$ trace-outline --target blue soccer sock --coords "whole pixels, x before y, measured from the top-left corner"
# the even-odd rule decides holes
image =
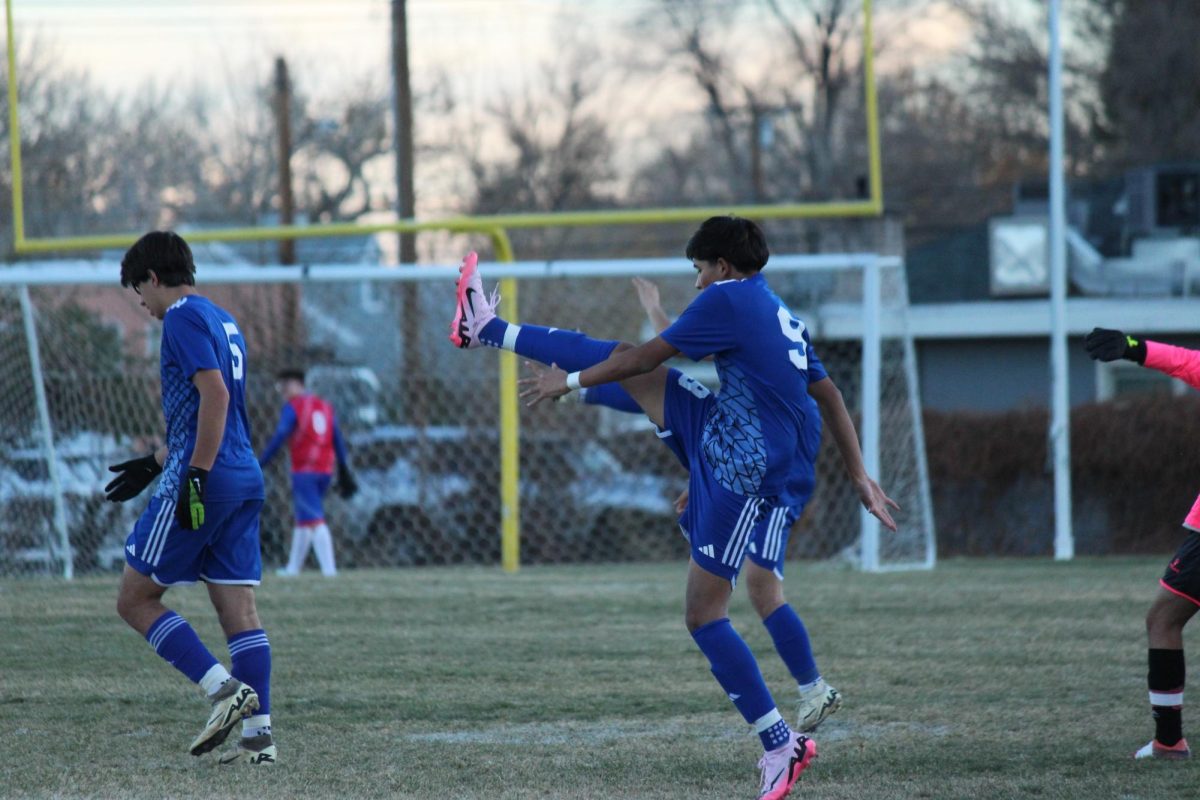
[[[799,685],[812,684],[820,678],[820,673],[814,658],[809,637],[802,620],[786,602],[762,621],[772,639],[778,653]]]
[[[747,722],[753,726],[758,734],[765,750],[773,750],[787,744],[791,731],[777,709],[751,651],[732,626],[727,617],[703,625],[692,632],[692,637],[709,661],[712,673]]]
[[[624,388],[617,383],[608,383],[586,388],[583,391],[582,399],[585,404],[599,405],[630,413],[643,413],[643,409]]]
[[[156,653],[195,683],[200,684],[214,667],[220,667],[219,663],[201,641],[195,631],[186,620],[173,611],[168,610],[150,626],[145,637]],[[209,684],[214,680],[219,683],[221,675],[210,676]]]
[[[506,322],[497,317],[487,323],[479,333],[479,342],[512,351],[523,357],[548,365],[555,364],[560,368],[569,372],[580,371],[607,359],[620,342],[594,339],[576,331],[532,325],[518,325]]]
[[[270,690],[271,656],[270,644],[264,630],[254,629],[236,634],[228,639],[228,646],[232,662],[231,674],[240,681],[254,689],[259,699],[259,706],[256,716],[270,715]]]

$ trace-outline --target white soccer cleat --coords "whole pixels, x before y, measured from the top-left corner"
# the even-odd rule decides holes
[[[1190,758],[1191,754],[1186,739],[1180,739],[1175,745],[1167,746],[1160,743],[1155,738],[1134,753],[1134,759],[1143,759],[1148,758],[1170,760],[1184,760]]]
[[[499,294],[495,290],[489,299],[485,294],[477,266],[478,260],[476,252],[469,252],[459,267],[460,276],[457,282],[457,303],[455,315],[452,320],[449,338],[456,347],[466,349],[478,347],[483,344],[479,339],[479,333],[487,323],[496,317],[495,309],[499,302]]]
[[[221,744],[226,738],[231,730],[240,720],[259,708],[259,698],[254,689],[231,677],[223,683],[213,697],[211,713],[205,727],[188,749],[192,755],[198,756],[208,752]]]
[[[820,724],[839,709],[842,702],[841,692],[826,684],[823,678],[806,691],[802,690],[798,701],[796,729],[804,733],[809,733],[817,729]]]
[[[241,738],[236,747],[223,754],[219,759],[219,764],[223,765],[244,764],[254,766],[271,766],[277,764],[277,749],[270,734],[263,734],[258,736]]]
[[[816,743],[808,737],[792,731],[788,743],[780,748],[765,753],[758,763],[762,778],[759,800],[780,800],[785,797],[812,760],[817,754]]]

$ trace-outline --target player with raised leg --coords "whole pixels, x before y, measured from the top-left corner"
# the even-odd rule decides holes
[[[748,596],[771,637],[776,650],[798,684],[796,727],[801,733],[810,733],[841,707],[842,694],[824,681],[813,654],[810,638],[802,620],[783,595],[784,556],[792,526],[801,515],[815,485],[813,466],[820,443],[821,427],[819,418],[806,432],[777,508],[758,522],[747,553],[745,571]],[[836,438],[848,475],[865,472],[856,433],[840,392],[828,377],[814,351],[809,363],[809,394],[821,408],[821,418],[830,419],[834,428],[850,427]],[[644,413],[630,395],[618,384],[612,383],[581,390],[578,397],[584,404],[604,406],[628,413]],[[661,334],[671,323],[662,307],[657,284],[642,278],[633,278],[638,299],[655,331]],[[687,458],[672,431],[659,428],[656,435],[687,469]],[[691,393],[706,396],[710,390],[675,369],[669,369],[668,382],[686,382]],[[676,503],[677,511],[682,515],[688,499],[686,490]]]
[[[263,477],[251,446],[245,400],[246,343],[233,316],[194,291],[194,258],[185,240],[170,231],[148,232],[127,251],[121,263],[121,284],[133,290],[149,313],[163,323],[161,354],[162,405],[166,426],[166,446],[151,454],[110,467],[118,476],[106,486],[106,499],[118,503],[134,498],[161,474],[156,492],[126,541],[126,560],[117,602],[118,614],[147,640],[159,655],[204,690],[212,706],[208,720],[188,750],[198,756],[219,746],[238,722],[243,721],[243,740],[221,763],[273,764],[277,758],[270,723],[270,645],[257,614],[253,587],[260,583],[259,515],[264,498]],[[161,602],[169,587],[190,584],[203,580],[228,642],[232,670],[227,670],[209,651],[186,620]]]
[[[813,424],[813,411],[806,406],[810,345],[806,329],[770,290],[760,273],[769,255],[761,230],[747,219],[716,216],[706,221],[688,242],[686,253],[697,271],[696,288],[702,290],[681,317],[661,335],[642,345],[596,340],[576,332],[507,323],[495,315],[495,295],[486,298],[473,253],[464,260],[458,284],[458,301],[450,338],[458,347],[500,346],[552,367],[524,381],[522,395],[531,405],[578,389],[618,381],[656,425],[678,434],[689,465],[689,501],[682,520],[691,548],[685,603],[685,623],[717,680],[763,743],[760,798],[775,800],[785,797],[817,752],[812,739],[791,730],[776,708],[753,654],[728,621],[728,601],[759,518],[773,511],[805,429]],[[700,398],[679,382],[671,383],[663,362],[680,352],[695,360],[714,354],[723,391]],[[865,505],[891,527],[888,498],[867,475],[856,482]]]
[[[1146,615],[1148,642],[1148,678],[1149,700],[1155,724],[1155,737],[1134,753],[1134,757],[1176,760],[1187,759],[1191,754],[1182,730],[1182,712],[1185,677],[1183,629],[1200,607],[1200,497],[1197,497],[1182,525],[1189,531],[1159,581],[1160,587]],[[1102,361],[1128,360],[1179,379],[1200,389],[1200,352],[1135,337],[1113,329],[1094,328],[1085,338],[1085,347],[1090,357]]]

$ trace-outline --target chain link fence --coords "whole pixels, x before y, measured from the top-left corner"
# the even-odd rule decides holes
[[[499,359],[495,350],[459,352],[446,341],[454,303],[453,269],[296,268],[201,268],[198,289],[237,317],[248,345],[247,395],[255,446],[260,451],[274,429],[284,401],[275,391],[275,372],[289,366],[308,370],[308,388],[333,403],[361,489],[347,501],[330,492],[325,503],[340,568],[401,567],[448,564],[499,564],[501,543]],[[103,501],[108,465],[147,452],[162,442],[158,349],[162,326],[140,307],[134,294],[115,285],[115,266],[25,270],[45,282],[0,286],[0,483],[0,575],[39,573],[60,575],[121,568],[124,541],[152,490],[123,505]],[[520,559],[522,564],[686,558],[688,550],[676,524],[673,502],[686,486],[686,475],[643,417],[569,401],[520,410]],[[518,274],[520,320],[582,330],[594,336],[637,342],[653,335],[629,279],[634,274],[654,277],[667,315],[676,316],[695,295],[689,268],[673,261],[484,266],[486,287],[504,274]],[[903,268],[893,259],[883,268],[879,479],[902,507],[901,534],[882,536],[879,555],[882,564],[932,562],[932,532],[910,343],[903,334],[904,288]],[[768,267],[771,284],[812,331],[815,347],[861,425],[864,320],[862,258],[776,256]],[[790,558],[861,558],[861,508],[830,438],[825,437],[814,498],[790,539]],[[288,458],[279,456],[265,470],[268,497],[262,517],[262,549],[267,569],[285,563],[292,523]],[[714,367],[683,361],[675,365],[716,389]],[[511,296],[499,308],[511,314]]]

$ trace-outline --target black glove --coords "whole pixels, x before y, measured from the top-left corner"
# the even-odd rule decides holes
[[[114,502],[123,502],[136,496],[142,491],[163,471],[152,453],[143,457],[126,461],[110,466],[108,470],[120,474],[105,486],[106,501]]]
[[[1085,337],[1084,344],[1091,359],[1107,362],[1122,359],[1144,364],[1146,353],[1145,341],[1126,334],[1119,330],[1095,328]]]
[[[208,471],[194,466],[189,466],[186,472],[184,480],[181,486],[175,512],[176,520],[180,527],[189,530],[197,530],[203,526],[205,521],[204,497]]]
[[[358,492],[358,485],[349,467],[344,464],[339,464],[336,486],[337,491],[340,497],[344,499],[350,499]]]

